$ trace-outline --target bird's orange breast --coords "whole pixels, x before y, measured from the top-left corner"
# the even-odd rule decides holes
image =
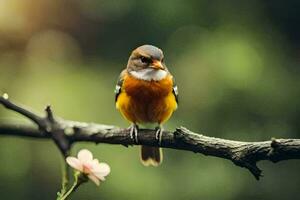
[[[177,107],[177,105],[174,94],[172,93],[173,85],[172,76],[170,75],[163,79],[159,81],[148,81],[137,79],[127,73],[124,77],[124,81],[122,86],[122,90],[120,94],[116,103],[117,108],[119,109],[125,118],[132,122],[137,123],[157,123],[161,124],[169,119],[173,112]]]

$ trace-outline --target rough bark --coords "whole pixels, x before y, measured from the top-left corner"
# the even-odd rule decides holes
[[[230,160],[236,165],[242,167],[247,168],[254,176],[258,180],[263,173],[257,166],[257,162],[263,160],[268,160],[275,163],[279,161],[291,159],[300,159],[300,139],[272,139],[268,141],[256,142],[247,142],[230,140],[205,136],[201,134],[195,133],[183,127],[178,128],[173,131],[164,131],[162,134],[162,141],[160,145],[155,137],[155,130],[143,129],[139,130],[138,137],[138,143],[135,143],[130,136],[130,132],[128,128],[120,128],[115,126],[91,123],[80,122],[65,120],[54,116],[50,106],[45,107],[46,115],[41,116],[10,101],[5,93],[0,99],[0,103],[6,108],[21,114],[34,122],[34,124],[29,125],[10,123],[4,123],[0,124],[0,135],[6,135],[47,139],[52,138],[64,156],[67,156],[73,143],[83,141],[88,142],[114,144],[120,144],[127,147],[130,145],[145,145],[191,151],[196,153],[200,153],[209,156],[213,156]]]

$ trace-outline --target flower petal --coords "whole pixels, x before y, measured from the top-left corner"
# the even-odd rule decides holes
[[[90,164],[94,172],[94,169],[97,169],[99,164],[99,163],[98,159],[95,159],[91,161]]]
[[[93,166],[93,174],[99,178],[99,179],[104,180],[105,180],[105,178],[103,178],[109,174],[111,170],[110,171],[110,166],[106,163],[100,163],[96,166]]]
[[[90,151],[86,149],[83,149],[79,151],[77,156],[79,160],[83,163],[92,161],[93,160],[93,156],[91,152]]]
[[[66,158],[66,162],[73,168],[79,171],[82,171],[83,169],[82,163],[76,158],[74,157],[70,157],[70,156]]]
[[[89,174],[88,177],[91,181],[92,180],[98,187],[100,185],[100,181],[97,177],[92,174]]]
[[[99,164],[99,160],[97,159],[93,159],[92,163],[98,165]]]

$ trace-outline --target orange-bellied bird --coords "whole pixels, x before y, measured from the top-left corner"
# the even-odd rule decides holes
[[[118,80],[115,91],[115,97],[116,107],[126,119],[132,123],[130,130],[130,135],[134,142],[138,143],[137,135],[138,133],[138,125],[152,124],[156,124],[156,134],[155,136],[160,145],[161,142],[162,130],[162,124],[168,120],[177,107],[178,101],[178,91],[173,77],[168,70],[164,62],[164,56],[162,50],[152,45],[144,45],[135,49],[131,54],[128,61],[127,68],[122,71]],[[147,146],[141,146],[141,161],[146,166],[158,166],[162,161],[162,152],[160,148]]]

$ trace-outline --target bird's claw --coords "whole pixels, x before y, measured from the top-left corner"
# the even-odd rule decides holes
[[[138,126],[136,124],[132,124],[130,127],[130,138],[132,139],[133,143],[138,144]]]
[[[162,142],[162,138],[163,128],[162,127],[157,127],[156,129],[156,133],[155,137],[158,142],[158,143],[160,146]]]

